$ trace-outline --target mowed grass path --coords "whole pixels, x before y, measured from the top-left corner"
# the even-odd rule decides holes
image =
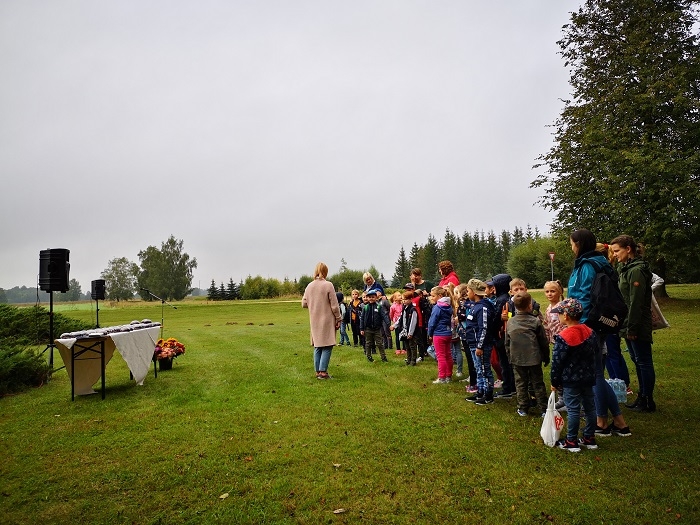
[[[700,286],[669,287],[672,298],[661,305],[673,328],[655,334],[658,413],[643,415],[625,411],[634,436],[599,440],[600,449],[573,454],[545,447],[539,437],[540,417],[518,418],[514,400],[502,400],[483,408],[465,402],[464,383],[432,385],[437,370],[433,360],[411,369],[391,351],[389,363],[368,363],[359,348],[335,348],[331,362],[332,381],[314,379],[307,313],[297,301],[214,303],[187,301],[165,309],[165,335],[180,338],[188,352],[176,361],[172,371],[149,375],[143,387],[136,387],[118,353],[107,367],[107,397],[103,402],[97,394],[70,401],[70,385],[65,370],[57,371],[49,385],[0,401],[0,523],[523,523],[700,523],[698,369],[700,349]],[[106,326],[147,318],[160,321],[161,304],[101,305],[100,324]],[[95,315],[87,306],[60,305],[64,314],[90,321]]]

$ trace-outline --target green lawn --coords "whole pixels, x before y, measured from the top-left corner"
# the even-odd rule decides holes
[[[70,385],[65,370],[57,371],[49,385],[0,400],[0,523],[155,523],[426,523],[583,523],[700,523],[698,358],[700,353],[700,285],[669,286],[671,298],[660,303],[673,328],[655,334],[654,356],[657,374],[657,413],[641,415],[625,410],[633,437],[599,439],[600,449],[573,454],[543,446],[539,437],[540,417],[517,417],[515,400],[501,400],[483,408],[465,402],[464,383],[432,385],[437,369],[433,360],[413,368],[403,366],[403,359],[390,353],[390,363],[368,363],[358,348],[335,348],[331,362],[331,382],[314,379],[307,313],[297,301],[214,303],[186,301],[165,309],[165,335],[179,338],[188,349],[170,371],[148,376],[142,388],[129,381],[128,368],[117,353],[107,368],[107,394],[70,399]],[[100,305],[100,325],[109,326],[146,318],[161,321],[161,304]],[[84,305],[60,305],[60,312],[82,320],[94,320],[94,308]],[[541,292],[534,293],[537,300],[546,305]]]

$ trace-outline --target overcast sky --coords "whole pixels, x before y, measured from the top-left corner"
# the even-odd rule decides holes
[[[124,257],[138,263],[138,252],[151,245],[158,247],[171,235],[184,241],[184,250],[198,261],[193,287],[259,275],[281,279],[311,274],[317,261],[325,261],[333,274],[344,258],[351,270],[375,266],[390,279],[400,248],[425,243],[429,234],[441,240],[447,227],[457,234],[532,226],[548,232],[552,216],[535,204],[540,192],[529,189],[536,157],[552,147],[552,125],[569,93],[568,75],[556,43],[579,0],[432,0],[428,1],[266,0],[133,0],[1,0],[0,13],[0,288],[37,285],[40,249],[69,248],[71,273],[85,292],[113,258]]]

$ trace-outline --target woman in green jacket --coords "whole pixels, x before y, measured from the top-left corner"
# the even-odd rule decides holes
[[[655,374],[652,357],[652,329],[651,310],[652,292],[651,287],[652,273],[647,262],[641,258],[642,252],[641,247],[629,235],[621,235],[611,240],[609,244],[619,263],[620,289],[628,308],[628,316],[619,335],[625,338],[632,359],[635,365],[639,386],[639,395],[633,404],[626,406],[640,412],[654,412],[656,407],[653,397]]]

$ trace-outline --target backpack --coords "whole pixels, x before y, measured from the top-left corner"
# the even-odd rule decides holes
[[[431,315],[433,305],[430,302],[425,296],[421,295],[418,302],[418,305],[421,311],[422,316],[423,320],[424,328],[427,328],[428,321]]]
[[[617,273],[613,270],[609,273],[597,262],[589,261],[597,271],[591,289],[591,307],[585,324],[598,333],[607,334],[618,334],[628,314],[628,309],[625,303],[619,287]]]

